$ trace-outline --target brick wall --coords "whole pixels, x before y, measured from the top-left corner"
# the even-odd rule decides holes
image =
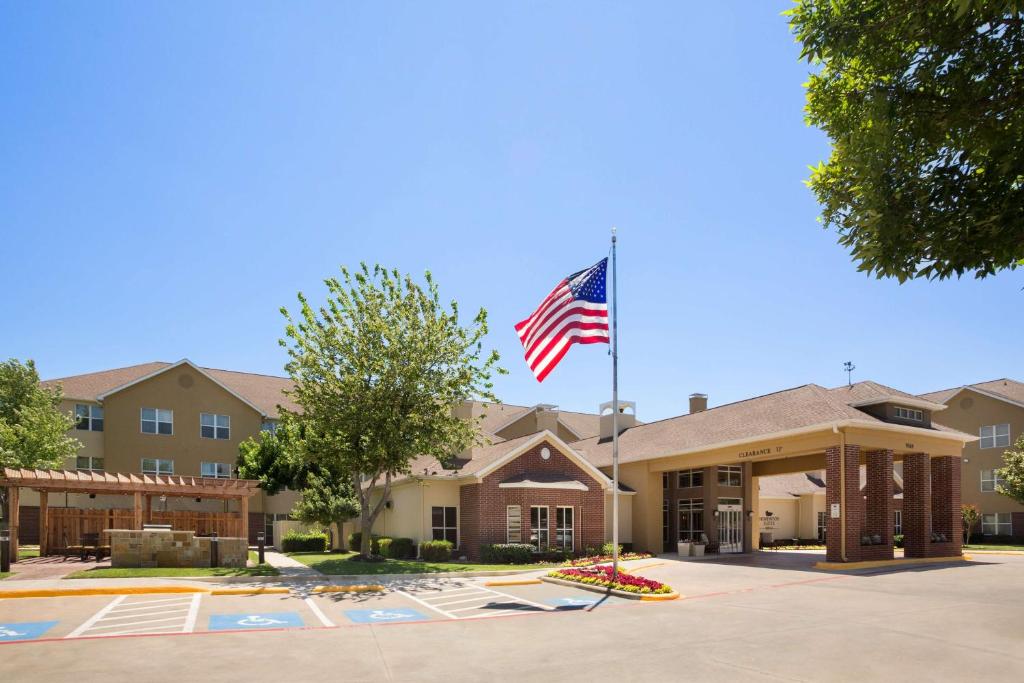
[[[930,464],[931,486],[932,531],[944,535],[947,542],[931,542],[930,555],[934,557],[948,557],[960,555],[962,551],[961,472],[961,457],[941,456],[932,459]]]
[[[894,524],[893,507],[893,451],[889,450],[867,452],[865,460],[866,475],[864,522],[860,536],[880,537],[881,544],[863,545],[863,537],[860,542],[860,560],[893,559],[893,528]]]
[[[903,512],[903,521],[905,558],[923,558],[929,556],[930,546],[930,535],[932,527],[931,512],[931,468],[928,454],[923,453],[907,454],[903,462],[904,495]]]
[[[520,505],[522,516],[521,538],[523,542],[530,542],[530,507],[535,505],[548,506],[549,543],[554,546],[556,535],[556,506],[572,506],[574,519],[574,549],[579,552],[590,546],[598,546],[604,542],[604,511],[605,493],[599,482],[551,444],[545,441],[489,475],[479,484],[463,486],[460,491],[462,547],[472,561],[480,558],[480,545],[506,542],[506,510],[508,505]],[[501,482],[513,476],[527,473],[554,474],[582,482],[588,487],[588,491],[524,488],[498,488]],[[550,449],[550,460],[541,459],[540,452],[545,447]]]
[[[841,457],[839,445],[826,448],[826,505],[827,519],[826,534],[827,560],[833,562],[843,562],[840,539],[842,531],[841,519],[830,514],[831,504],[842,504],[840,483],[841,479],[841,469],[845,469],[846,539],[846,553],[848,561],[856,561],[860,559],[861,520],[865,519],[864,507],[865,502],[860,490],[859,473],[860,449],[859,445],[847,444],[845,448],[845,457]]]

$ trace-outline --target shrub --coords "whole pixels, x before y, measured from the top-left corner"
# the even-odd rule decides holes
[[[437,562],[442,562],[450,560],[452,550],[454,546],[450,541],[444,540],[434,540],[421,543],[419,547],[420,556],[424,561]]]
[[[377,543],[381,555],[388,558],[395,559],[411,559],[415,557],[416,550],[414,540],[410,538],[399,537],[401,538],[380,538]]]
[[[904,534],[896,534],[893,538],[893,543],[894,547],[899,548],[904,548]]]
[[[348,549],[355,552],[360,552],[361,546],[361,541],[362,533],[359,531],[349,533],[348,540]],[[381,554],[379,543],[381,537],[376,534],[371,534],[371,554]]]
[[[328,549],[328,538],[327,534],[321,531],[309,532],[300,532],[292,530],[286,533],[282,540],[282,552],[326,552]]]
[[[534,561],[534,545],[521,543],[488,544],[481,547],[481,558],[483,563],[498,564],[528,564]]]
[[[552,571],[547,576],[564,580],[634,593],[651,594],[665,594],[674,592],[671,587],[654,580],[620,572],[614,581],[612,577],[613,568],[609,565],[599,565],[585,568],[565,568]]]
[[[609,542],[602,545],[600,554],[605,555],[612,556],[614,553],[614,544]],[[618,549],[619,556],[623,554],[623,546],[619,544]]]

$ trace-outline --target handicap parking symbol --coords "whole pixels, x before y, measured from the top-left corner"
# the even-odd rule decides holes
[[[217,614],[209,616],[209,631],[245,629],[267,629],[303,627],[304,623],[300,615],[295,612],[278,612],[274,613],[250,614]]]
[[[58,623],[57,621],[42,621],[40,622],[0,623],[0,642],[5,642],[29,640],[35,639],[40,637]]]
[[[397,609],[355,610],[346,610],[345,613],[348,619],[356,623],[387,623],[406,622],[426,620],[426,616],[416,610],[404,608]]]

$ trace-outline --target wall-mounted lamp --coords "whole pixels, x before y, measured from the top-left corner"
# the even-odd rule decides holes
[[[754,517],[754,511],[752,510],[748,510],[747,513],[748,518],[751,519]]]
[[[713,517],[717,518],[719,516],[719,512],[717,509],[713,511]]]

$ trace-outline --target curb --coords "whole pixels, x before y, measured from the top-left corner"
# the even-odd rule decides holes
[[[642,594],[569,581],[553,577],[544,576],[540,580],[542,581],[570,587],[578,588],[586,591],[628,599],[643,601],[666,601],[679,599],[682,597],[678,592],[674,592],[665,594]]]
[[[102,586],[89,588],[0,590],[0,599],[79,597],[109,595],[189,594],[230,595],[290,594],[291,589],[282,587],[230,588],[216,589],[197,586]]]

